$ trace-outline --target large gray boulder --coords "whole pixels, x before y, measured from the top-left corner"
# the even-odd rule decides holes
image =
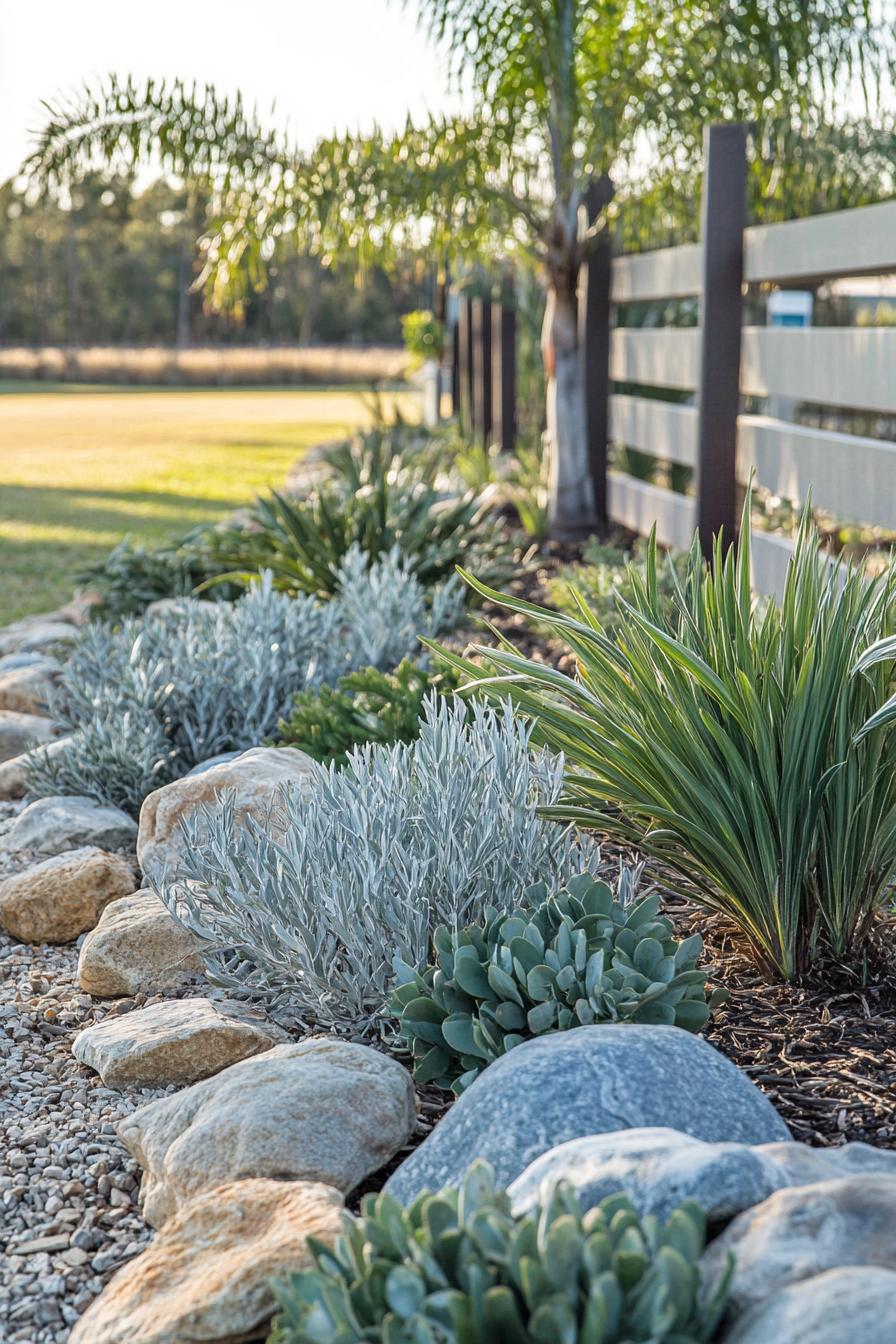
[[[671,1129],[657,1128],[598,1134],[574,1140],[548,1151],[530,1165],[509,1189],[515,1213],[523,1213],[544,1202],[550,1190],[560,1179],[574,1188],[584,1213],[617,1192],[626,1194],[641,1215],[654,1214],[665,1220],[685,1199],[699,1202],[711,1223],[727,1221],[783,1188],[873,1172],[896,1175],[896,1153],[860,1143],[847,1144],[835,1149],[813,1149],[793,1141],[752,1146],[735,1143],[709,1143]]]
[[[55,735],[55,726],[52,720],[42,715],[0,708],[0,762],[5,762],[19,756],[32,748],[50,742]]]
[[[175,869],[185,850],[182,822],[191,817],[202,817],[205,810],[217,806],[224,794],[234,799],[236,825],[251,817],[277,830],[277,805],[284,789],[307,785],[313,766],[312,759],[296,748],[255,748],[197,770],[151,793],[141,807],[138,843],[138,857],[142,870],[152,885],[158,884],[165,873]]]
[[[636,1128],[667,1126],[710,1142],[760,1143],[789,1139],[789,1131],[771,1104],[744,1074],[701,1038],[676,1027],[609,1024],[585,1027],[528,1041],[490,1065],[459,1099],[435,1130],[389,1179],[386,1189],[403,1203],[409,1203],[424,1189],[435,1190],[457,1181],[475,1156],[487,1159],[494,1166],[500,1183],[510,1185],[540,1155],[575,1138]]]
[[[724,1273],[731,1253],[735,1261],[729,1301],[729,1313],[737,1315],[780,1292],[790,1285],[837,1268],[854,1265],[896,1269],[896,1176],[873,1173],[777,1191],[762,1203],[740,1214],[707,1248],[700,1262],[703,1280],[709,1293]]]
[[[133,819],[116,807],[101,804],[85,796],[53,796],[39,799],[25,807],[0,842],[0,846],[11,853],[30,851],[46,855],[53,855],[86,846],[93,846],[108,850],[132,848],[137,837],[137,827]]]
[[[144,1218],[157,1228],[198,1194],[229,1181],[259,1178],[320,1181],[348,1194],[366,1176],[388,1162],[412,1134],[416,1120],[415,1094],[410,1075],[396,1060],[371,1048],[324,1036],[278,1046],[173,1095],[149,1103],[122,1120],[117,1130],[122,1142],[144,1169],[142,1193]]]
[[[746,1313],[723,1339],[723,1344],[885,1344],[896,1336],[896,1274],[891,1270],[865,1266],[852,1266],[827,1271],[786,1288]]]

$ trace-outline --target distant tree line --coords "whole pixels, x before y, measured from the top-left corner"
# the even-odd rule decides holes
[[[279,256],[267,273],[267,287],[249,297],[243,318],[209,311],[201,294],[192,291],[198,267],[196,240],[205,227],[207,203],[192,190],[159,180],[137,192],[128,178],[94,173],[82,179],[64,204],[58,196],[29,197],[11,182],[0,186],[0,345],[163,345],[272,343],[401,343],[401,314],[432,303],[432,278],[423,262],[414,258],[387,273],[377,267],[364,273],[349,261],[330,268],[317,259],[297,254]]]

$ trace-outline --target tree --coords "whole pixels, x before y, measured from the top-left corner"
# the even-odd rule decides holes
[[[600,224],[583,228],[580,212],[591,182],[603,173],[623,182],[640,160],[683,170],[699,158],[703,125],[712,119],[764,120],[784,116],[794,123],[835,105],[852,79],[871,89],[890,61],[893,0],[541,0],[418,0],[420,20],[449,55],[455,73],[467,82],[476,106],[466,117],[434,118],[398,133],[331,137],[307,154],[263,126],[241,101],[177,82],[144,85],[110,78],[99,88],[47,109],[48,122],[25,169],[40,180],[57,180],[97,159],[128,166],[155,153],[168,171],[209,183],[213,202],[204,239],[202,279],[214,304],[241,307],[278,248],[297,246],[327,257],[355,249],[362,258],[388,259],[411,243],[462,256],[523,252],[537,260],[548,292],[542,345],[547,375],[547,425],[551,467],[550,516],[555,534],[573,534],[594,526],[585,429],[584,376],[578,347],[577,288],[580,266]]]

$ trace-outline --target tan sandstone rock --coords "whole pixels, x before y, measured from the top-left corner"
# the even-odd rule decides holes
[[[369,1174],[384,1165],[408,1139],[415,1125],[415,1094],[409,1073],[394,1059],[368,1047],[324,1037],[276,1047],[254,1059],[246,1060],[193,1087],[143,1106],[119,1123],[121,1141],[144,1168],[142,1193],[144,1218],[157,1228],[199,1193],[229,1181],[254,1178],[321,1181],[347,1194]]]
[[[29,788],[29,767],[36,758],[43,757],[51,758],[64,752],[73,739],[72,735],[61,738],[57,738],[45,745],[0,763],[0,800],[25,798]]]
[[[33,655],[33,661],[7,669],[0,669],[0,709],[39,716],[48,714],[50,701],[63,667],[55,658]]]
[[[217,1187],[187,1204],[142,1253],[119,1271],[77,1324],[68,1344],[185,1344],[189,1341],[215,1341],[219,1344],[238,1344],[263,1337],[276,1305],[269,1281],[311,1265],[308,1236],[332,1242],[340,1232],[342,1199],[337,1190],[319,1183],[246,1180]]]
[[[55,724],[48,718],[41,715],[19,712],[8,709],[0,709],[0,761],[6,761],[14,758],[34,747],[51,741],[55,734]]]
[[[23,942],[68,943],[95,926],[104,908],[111,902],[134,890],[135,880],[131,866],[119,856],[94,847],[85,847],[48,859],[6,879],[0,886],[0,926]]]
[[[201,971],[201,963],[195,952],[196,943],[192,934],[175,920],[157,894],[149,889],[142,889],[109,904],[104,910],[98,924],[86,937],[81,947],[77,975],[80,989],[96,997],[116,997],[176,990],[188,983],[194,974]]]
[[[248,1057],[270,1049],[276,1042],[286,1040],[285,1033],[267,1020],[260,1012],[238,1002],[214,1001],[199,997],[160,1003],[106,1019],[79,1032],[71,1047],[76,1060],[98,1071],[105,1085],[116,1087],[164,1087],[194,1083]]]
[[[191,774],[151,793],[144,802],[141,810],[137,845],[139,864],[150,881],[157,881],[163,872],[174,868],[186,842],[181,831],[181,821],[201,808],[215,805],[225,792],[235,797],[237,824],[250,815],[262,820],[269,816],[285,787],[307,784],[314,763],[304,752],[291,748],[252,748],[231,760]],[[274,816],[271,827],[276,834],[277,822]]]

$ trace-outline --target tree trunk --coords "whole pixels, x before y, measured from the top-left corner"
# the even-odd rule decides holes
[[[576,539],[596,531],[597,522],[588,451],[584,370],[579,345],[577,284],[578,262],[571,249],[559,265],[555,263],[548,266],[548,294],[542,337],[542,344],[547,383],[547,426],[546,443],[549,489],[548,512],[550,533],[560,539]]]

